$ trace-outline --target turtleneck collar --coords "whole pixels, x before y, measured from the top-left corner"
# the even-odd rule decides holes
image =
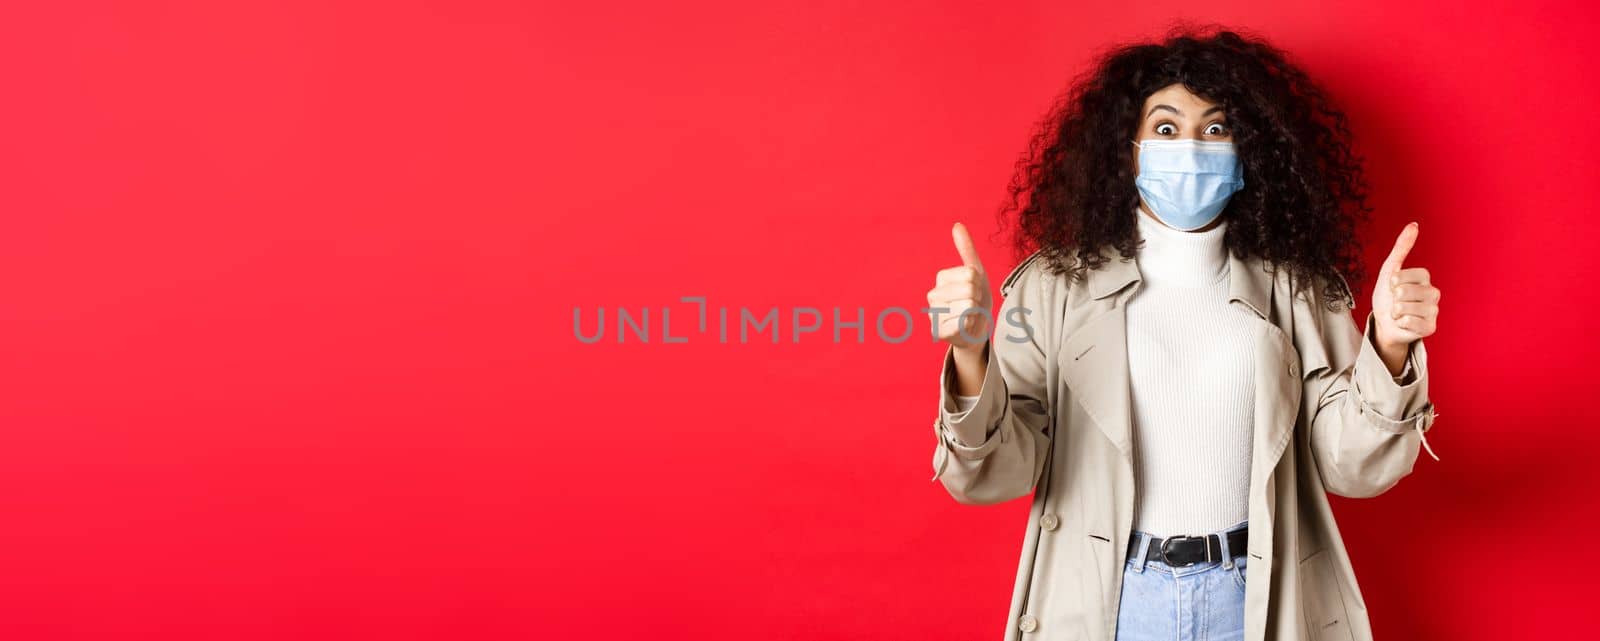
[[[1138,263],[1142,279],[1156,283],[1192,287],[1212,285],[1228,276],[1229,269],[1228,253],[1222,239],[1228,223],[1224,221],[1207,231],[1185,232],[1165,226],[1140,209],[1135,209],[1139,237],[1144,241],[1138,253]]]

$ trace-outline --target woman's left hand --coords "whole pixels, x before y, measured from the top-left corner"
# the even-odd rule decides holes
[[[1428,269],[1420,267],[1403,268],[1403,262],[1416,241],[1418,234],[1418,224],[1412,221],[1400,234],[1391,252],[1379,271],[1372,299],[1372,307],[1376,324],[1376,347],[1392,374],[1398,375],[1402,370],[1412,342],[1434,334],[1436,330],[1441,292],[1431,284]]]

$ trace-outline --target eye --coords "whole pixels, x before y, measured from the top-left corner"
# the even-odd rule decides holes
[[[1162,135],[1174,135],[1178,132],[1176,126],[1171,123],[1165,122],[1158,124],[1155,128],[1155,133]]]
[[[1208,125],[1205,131],[1205,135],[1224,136],[1229,135],[1229,130],[1227,126],[1221,123],[1213,123]]]

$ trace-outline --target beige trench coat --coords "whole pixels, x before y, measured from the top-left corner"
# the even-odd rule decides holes
[[[1125,303],[1140,287],[1138,263],[1107,250],[1110,261],[1077,282],[1049,273],[1038,253],[1024,261],[1002,283],[1003,304],[996,313],[987,371],[976,406],[964,415],[955,413],[952,355],[947,351],[941,377],[941,407],[934,428],[938,441],[933,460],[935,477],[958,502],[976,505],[1003,503],[1034,492],[1005,633],[1006,641],[1113,641],[1122,579],[1136,507],[1125,333]],[[1257,319],[1256,386],[1248,516],[1249,532],[1245,624],[1247,641],[1274,639],[1365,640],[1372,638],[1366,607],[1326,495],[1369,497],[1380,495],[1410,473],[1435,415],[1427,393],[1426,353],[1421,341],[1412,345],[1409,376],[1399,383],[1390,375],[1373,346],[1373,316],[1359,333],[1348,308],[1333,313],[1321,306],[1320,292],[1294,292],[1287,277],[1261,260],[1230,257],[1230,304],[1242,305]],[[1025,318],[1032,336],[1016,326]]]

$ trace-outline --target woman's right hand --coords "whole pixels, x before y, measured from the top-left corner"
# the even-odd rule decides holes
[[[989,282],[972,240],[964,225],[958,222],[952,229],[954,243],[963,263],[937,272],[935,286],[927,293],[931,320],[939,339],[955,347],[959,394],[976,396],[981,385],[986,363],[984,350],[987,345],[993,322],[991,296]]]

